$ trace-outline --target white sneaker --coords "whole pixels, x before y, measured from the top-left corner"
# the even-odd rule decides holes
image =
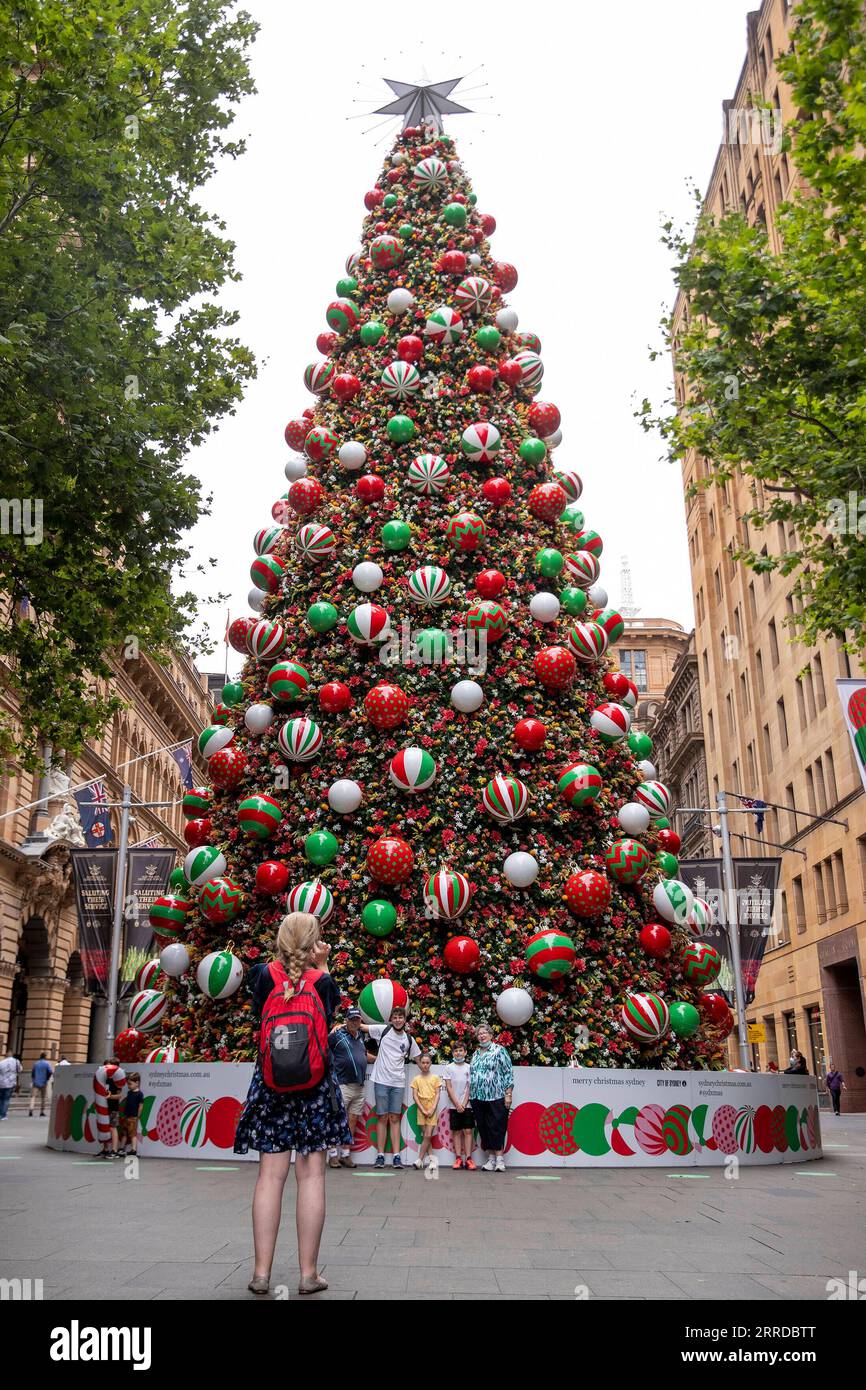
[[[423,1160],[423,1166],[426,1170],[431,1164],[431,1159],[429,1155],[426,1155]]]
[[[414,1161],[413,1166],[414,1168],[420,1170],[422,1167],[422,1163],[419,1157]]]
[[[495,1171],[500,1172],[506,1171],[503,1155],[502,1157],[501,1155],[497,1157],[495,1164]]]
[[[482,1165],[482,1171],[493,1172],[496,1167],[496,1162],[492,1156],[487,1162]]]

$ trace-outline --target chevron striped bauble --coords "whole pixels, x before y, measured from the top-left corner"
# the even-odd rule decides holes
[[[697,942],[684,948],[680,956],[680,962],[684,975],[689,982],[697,985],[706,986],[715,982],[721,970],[722,960],[715,948],[704,943]]]
[[[631,838],[624,838],[613,843],[606,853],[605,858],[608,874],[622,884],[632,884],[638,881],[646,872],[652,862],[652,853],[640,842]]]
[[[213,924],[225,924],[233,920],[241,911],[244,903],[244,894],[240,885],[226,875],[209,879],[202,887],[199,899],[199,908],[206,920]]]
[[[631,1036],[641,1042],[652,1042],[660,1040],[668,1032],[670,1023],[668,1006],[658,994],[628,994],[621,1010],[621,1022]]]

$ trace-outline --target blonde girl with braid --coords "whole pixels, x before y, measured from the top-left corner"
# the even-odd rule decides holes
[[[344,1103],[328,1069],[320,1082],[306,1091],[279,1092],[265,1084],[259,1055],[236,1133],[234,1151],[241,1154],[255,1149],[261,1154],[252,1207],[255,1266],[248,1288],[255,1294],[267,1295],[281,1214],[283,1193],[295,1153],[296,1215],[301,1294],[314,1294],[328,1287],[317,1266],[325,1213],[325,1163],[327,1150],[351,1143]],[[251,966],[245,982],[257,1018],[275,990],[288,1000],[300,989],[316,991],[329,1030],[341,995],[328,970],[329,945],[323,940],[319,920],[307,913],[290,913],[280,923],[272,961]]]

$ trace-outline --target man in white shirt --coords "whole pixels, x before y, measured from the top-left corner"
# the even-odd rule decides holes
[[[10,1100],[19,1081],[22,1065],[18,1058],[11,1053],[0,1059],[0,1120],[6,1119]]]
[[[392,1167],[402,1168],[400,1153],[400,1126],[405,1087],[405,1065],[421,1055],[421,1048],[406,1030],[406,1014],[404,1009],[398,1007],[393,1010],[388,1024],[360,1025],[379,1046],[371,1075],[374,1086],[377,1117],[377,1155],[374,1166],[381,1168],[385,1166],[386,1125],[390,1125],[390,1133],[393,1157]]]

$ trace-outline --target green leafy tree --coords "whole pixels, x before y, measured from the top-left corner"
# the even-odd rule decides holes
[[[688,385],[688,400],[670,414],[671,399],[658,414],[646,400],[639,413],[645,429],[660,429],[672,461],[681,461],[692,449],[706,461],[706,475],[696,487],[719,486],[739,472],[755,480],[753,508],[745,514],[749,532],[736,554],[754,570],[790,573],[802,611],[793,618],[799,637],[808,644],[823,636],[839,638],[856,652],[866,644],[866,234],[866,99],[866,20],[859,0],[804,0],[795,13],[792,49],[777,65],[792,89],[799,116],[783,137],[803,180],[777,212],[782,251],[775,255],[763,225],[750,226],[740,213],[730,213],[717,223],[701,209],[693,240],[667,224],[663,239],[676,258],[676,280],[689,304],[675,335],[672,317],[664,321],[667,345]],[[761,532],[778,521],[794,531],[787,554],[762,554]]]
[[[251,353],[227,331],[237,318],[208,298],[228,280],[238,278],[222,224],[195,201],[219,159],[238,157],[244,145],[228,137],[235,103],[253,88],[246,56],[257,26],[222,0],[106,0],[98,6],[35,0],[0,12],[0,371],[0,582],[9,599],[0,652],[23,715],[22,729],[0,724],[0,751],[32,763],[41,739],[73,752],[105,722],[115,705],[102,694],[112,655],[134,643],[158,651],[178,642],[195,607],[193,593],[171,594],[172,574],[184,585],[190,553],[183,536],[208,507],[196,481],[184,473],[184,459],[234,407],[255,367]]]

